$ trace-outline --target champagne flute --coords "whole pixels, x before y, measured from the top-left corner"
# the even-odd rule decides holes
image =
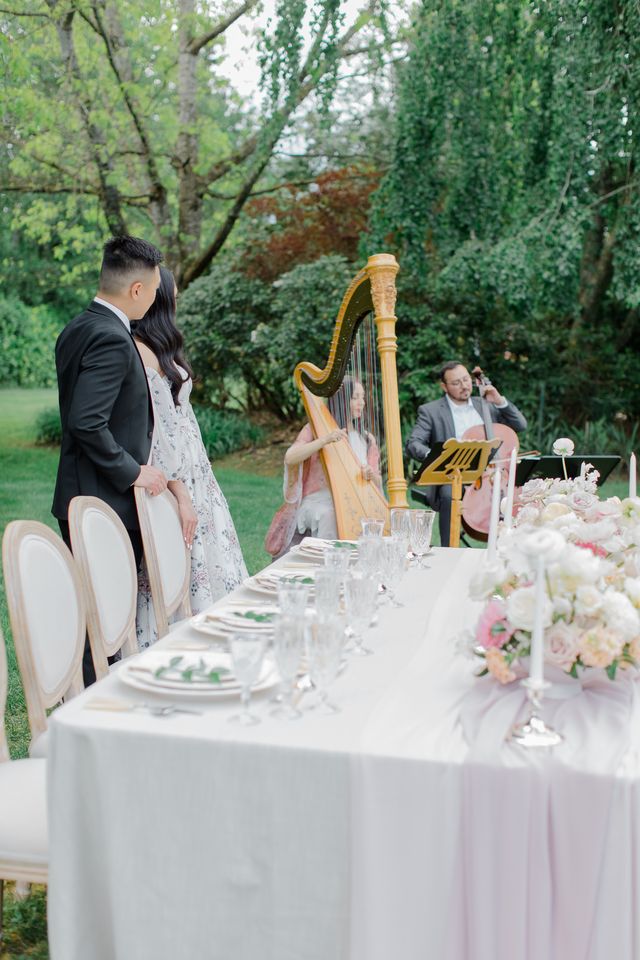
[[[230,639],[229,646],[235,675],[241,686],[241,696],[242,712],[229,718],[229,722],[237,723],[246,726],[250,726],[260,723],[260,718],[250,712],[250,706],[251,688],[260,676],[266,645],[266,638],[264,634],[244,632],[233,634]]]
[[[353,570],[345,582],[345,603],[347,619],[354,641],[353,654],[360,656],[372,655],[373,651],[363,645],[364,638],[363,634],[370,623],[372,611],[375,607],[378,584],[374,578],[359,570]]]
[[[325,550],[324,555],[324,564],[326,568],[338,572],[341,582],[343,581],[349,568],[351,548],[343,547],[332,547]]]
[[[409,551],[409,546],[411,535],[411,511],[407,508],[401,508],[395,507],[390,510],[390,529],[391,535],[399,537],[405,541],[407,546],[407,554]]]
[[[307,637],[307,646],[310,680],[316,688],[320,702],[315,708],[320,714],[331,715],[339,712],[340,708],[329,700],[328,689],[335,679],[339,671],[344,644],[345,622],[342,616],[316,617],[309,625]]]
[[[367,537],[383,537],[384,521],[376,518],[361,518],[361,522],[362,536]]]
[[[315,580],[315,608],[319,617],[330,617],[338,614],[340,606],[340,595],[342,583],[344,576],[338,569],[326,568],[321,568],[316,571]]]
[[[381,542],[382,546],[381,554],[382,564],[382,577],[388,598],[393,606],[398,607],[405,606],[395,597],[395,590],[406,569],[406,544],[403,537],[392,536],[383,538]]]
[[[293,704],[294,687],[302,657],[304,644],[305,622],[304,617],[281,616],[277,617],[274,626],[274,652],[276,664],[281,678],[282,701],[271,714],[278,718],[288,720],[297,720],[303,715]]]
[[[277,588],[278,606],[283,616],[294,617],[303,617],[309,593],[309,585],[295,581],[290,581],[284,580],[277,583]]]

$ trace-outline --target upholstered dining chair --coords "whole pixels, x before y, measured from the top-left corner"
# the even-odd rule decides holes
[[[177,612],[179,620],[191,615],[190,595],[191,555],[184,541],[178,508],[174,497],[167,491],[157,496],[151,496],[142,487],[134,490],[154,611],[159,639],[169,633],[169,617]]]
[[[89,638],[97,680],[107,675],[109,669],[108,658],[121,651],[123,656],[137,654],[136,627],[137,569],[131,542],[122,521],[109,505],[95,497],[80,496],[72,499],[69,508],[69,526],[74,558],[78,567],[84,592]]]
[[[46,795],[46,759],[10,759],[4,725],[8,678],[6,651],[4,640],[0,631],[0,938],[2,930],[4,880],[9,880],[18,883],[46,883],[48,872],[48,841]]]
[[[86,631],[85,609],[80,578],[74,559],[63,541],[49,528],[38,521],[11,521],[6,527],[2,544],[3,566],[9,613],[15,649],[24,690],[31,736],[30,756],[46,756],[47,710],[83,690],[82,665]]]

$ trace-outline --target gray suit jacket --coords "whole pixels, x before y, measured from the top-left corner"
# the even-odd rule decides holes
[[[407,442],[405,448],[407,455],[421,462],[425,460],[433,442],[443,442],[455,435],[453,416],[447,399],[443,395],[440,399],[419,406],[417,421]],[[525,429],[527,425],[526,419],[514,404],[508,402],[506,407],[498,408],[490,403],[486,404],[493,422],[502,423],[519,432]],[[436,502],[439,487],[426,487],[430,501]],[[473,397],[472,402],[482,417],[482,404],[480,398]]]

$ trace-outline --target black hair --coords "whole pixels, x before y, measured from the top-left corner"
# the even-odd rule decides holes
[[[453,369],[459,366],[465,366],[462,362],[458,360],[452,360],[448,361],[442,365],[438,372],[438,377],[441,382],[446,384],[445,376],[448,371]]]
[[[369,438],[365,418],[367,414],[366,404],[362,416],[354,419],[351,414],[350,402],[353,396],[356,386],[363,386],[361,381],[348,374],[343,377],[342,381],[336,392],[328,398],[328,407],[337,424],[340,429],[354,430],[366,438],[369,444]]]
[[[132,282],[140,271],[151,271],[163,261],[162,253],[152,244],[142,239],[126,235],[113,237],[105,243],[100,276],[100,288],[103,292],[114,294],[120,291],[127,279],[132,278]]]
[[[139,321],[131,324],[134,337],[146,345],[156,355],[161,370],[169,380],[174,403],[178,405],[178,395],[184,380],[178,366],[186,372],[187,376],[193,378],[193,370],[183,354],[184,337],[175,324],[176,305],[174,276],[169,269],[160,266],[160,281],[155,300],[145,315]]]

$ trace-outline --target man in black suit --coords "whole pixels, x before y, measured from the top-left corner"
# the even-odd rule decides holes
[[[484,388],[482,397],[472,398],[472,379],[464,365],[457,361],[449,361],[440,368],[439,379],[444,395],[441,399],[419,406],[417,421],[405,446],[406,453],[412,458],[421,462],[425,460],[433,443],[442,442],[453,437],[460,440],[468,427],[484,424],[483,411],[494,422],[505,424],[517,432],[526,429],[527,420],[513,403],[508,402],[491,383]],[[439,526],[442,546],[449,546],[451,511],[451,485],[443,486],[430,486],[422,488],[426,502],[439,512]]]
[[[129,533],[137,563],[142,559],[142,546],[133,490],[134,486],[146,488],[154,496],[166,489],[167,482],[163,472],[148,464],[153,432],[153,410],[144,367],[130,332],[130,321],[142,318],[154,300],[160,279],[159,265],[163,257],[157,248],[143,240],[123,235],[105,243],[98,294],[86,310],[67,324],[56,342],[56,362],[62,430],[62,443],[52,511],[58,520],[63,538],[70,545],[67,514],[70,500],[77,495],[94,495],[110,505],[120,517]],[[87,645],[84,666],[85,682],[95,679],[90,653]]]

